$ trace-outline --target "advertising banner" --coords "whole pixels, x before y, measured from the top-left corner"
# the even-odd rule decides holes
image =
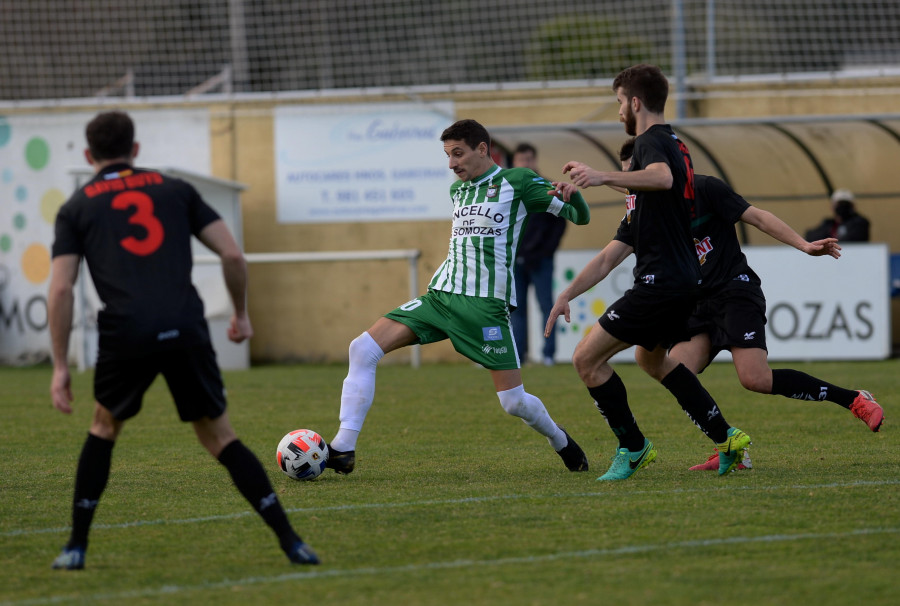
[[[886,244],[843,244],[842,258],[810,257],[786,246],[752,246],[744,249],[750,265],[760,277],[767,302],[766,340],[769,360],[875,360],[889,358],[891,350],[889,253]],[[596,324],[597,318],[633,284],[633,254],[599,284],[570,303],[572,323],[567,324],[562,317],[557,323],[556,362],[570,362],[576,345]],[[588,262],[596,255],[597,251],[559,251],[555,257],[554,295],[567,286]],[[544,322],[531,292],[529,298],[529,343],[541,343]],[[613,357],[613,361],[633,361],[633,347]],[[540,347],[529,347],[532,358],[540,352]],[[729,359],[729,354],[723,353],[718,359]]]
[[[0,116],[0,364],[23,364],[48,359],[50,351],[46,296],[49,283],[51,246],[54,238],[54,222],[58,210],[75,189],[76,178],[71,169],[86,167],[84,128],[95,112]],[[208,110],[162,110],[129,112],[136,124],[136,138],[141,145],[136,164],[145,166],[173,165],[206,174],[210,171],[209,126]]]
[[[276,184],[277,216],[279,223],[313,223],[446,220],[449,209],[448,190],[456,176],[449,169],[440,139],[441,132],[453,122],[451,103],[425,105],[412,103],[287,107],[275,108]]]

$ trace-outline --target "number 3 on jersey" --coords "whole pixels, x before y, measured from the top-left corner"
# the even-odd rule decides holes
[[[133,190],[129,190],[115,196],[112,202],[112,208],[118,210],[126,210],[133,207],[137,210],[129,217],[128,222],[143,227],[147,232],[145,237],[141,238],[129,236],[120,240],[120,245],[127,251],[140,256],[150,255],[160,247],[164,239],[164,232],[163,225],[153,213],[154,207],[152,199],[145,193]]]

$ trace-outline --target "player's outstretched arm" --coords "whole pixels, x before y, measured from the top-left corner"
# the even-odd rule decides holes
[[[53,365],[53,373],[50,389],[53,406],[62,412],[68,414],[72,412],[71,404],[73,400],[70,375],[68,367],[68,356],[69,342],[73,319],[74,299],[73,291],[81,258],[76,254],[58,255],[52,260],[50,285],[48,295],[48,316],[52,347]]]
[[[634,248],[618,240],[613,240],[589,262],[575,278],[569,286],[560,293],[548,317],[544,333],[545,337],[549,336],[552,331],[558,317],[562,314],[568,324],[570,320],[570,309],[569,302],[606,278],[612,270],[633,252]]]
[[[796,232],[782,220],[772,213],[755,207],[751,206],[741,216],[742,221],[755,227],[764,233],[811,256],[831,256],[836,259],[841,256],[837,238],[827,238],[809,242]]]
[[[231,341],[238,343],[252,337],[253,332],[246,306],[247,288],[247,271],[246,262],[243,254],[223,220],[219,219],[211,223],[202,229],[198,236],[203,243],[220,257],[226,286],[234,308],[234,314],[231,320],[228,332],[228,336]]]

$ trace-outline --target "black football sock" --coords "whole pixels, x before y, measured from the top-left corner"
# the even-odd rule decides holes
[[[111,465],[111,454],[116,441],[101,438],[89,433],[81,452],[77,468],[73,501],[72,529],[69,540],[66,546],[67,549],[79,548],[86,549],[88,541],[88,535],[90,528],[99,499],[107,484]]]
[[[619,441],[619,448],[625,448],[631,451],[639,451],[643,448],[645,438],[640,430],[628,405],[626,388],[620,377],[614,371],[612,375],[604,384],[594,387],[588,387],[589,393],[594,400],[597,408],[606,420],[609,426]]]
[[[285,512],[277,498],[264,469],[256,456],[239,440],[234,440],[225,447],[219,455],[218,460],[229,472],[235,485],[241,493],[278,536],[282,549],[286,551],[300,538],[292,528]]]
[[[660,381],[676,398],[678,402],[689,417],[710,439],[717,443],[723,443],[727,438],[727,431],[729,427],[714,400],[691,371],[684,364],[680,364]]]
[[[820,380],[805,373],[791,369],[777,369],[772,371],[772,394],[802,400],[820,401],[825,400],[833,402],[848,409],[858,394],[856,390],[848,390]]]

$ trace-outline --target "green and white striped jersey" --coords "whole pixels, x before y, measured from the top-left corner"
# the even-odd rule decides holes
[[[548,194],[552,184],[531,170],[524,168],[503,169],[496,165],[483,175],[470,181],[457,181],[449,188],[453,207],[453,221],[448,256],[435,273],[429,285],[429,289],[471,296],[499,298],[516,307],[514,280],[512,268],[528,213],[548,212],[567,219],[577,224],[588,224],[590,212],[581,194],[577,192],[568,203]]]

